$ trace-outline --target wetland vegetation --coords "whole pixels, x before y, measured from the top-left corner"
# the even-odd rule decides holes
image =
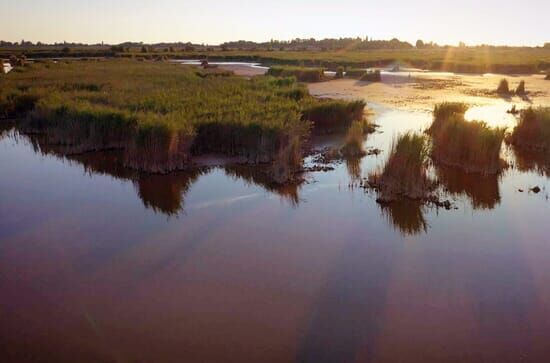
[[[44,133],[48,144],[58,146],[59,153],[70,154],[109,149],[120,149],[124,151],[124,165],[137,170],[160,173],[183,169],[191,165],[193,156],[208,153],[219,153],[242,158],[247,163],[273,163],[274,180],[282,182],[293,178],[294,170],[299,168],[303,143],[309,135],[311,128],[345,129],[355,120],[363,120],[364,101],[318,100],[310,96],[306,88],[291,77],[276,78],[268,77],[241,78],[224,71],[204,70],[162,62],[139,62],[128,60],[104,61],[42,62],[24,66],[2,78],[0,93],[0,118],[19,118],[18,128],[24,133]]]

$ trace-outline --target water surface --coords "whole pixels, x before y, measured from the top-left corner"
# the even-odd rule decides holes
[[[5,130],[0,141],[0,354],[2,362],[333,362],[543,362],[550,356],[550,258],[548,174],[544,161],[506,149],[502,153],[516,165],[499,176],[480,178],[451,169],[434,169],[458,210],[431,209],[413,202],[382,207],[375,202],[376,196],[357,187],[357,181],[384,163],[385,154],[339,163],[332,172],[311,173],[303,185],[276,189],[260,176],[241,168],[219,168],[165,176],[143,175],[119,167],[116,152],[88,154],[68,159],[42,154],[30,139]],[[404,130],[420,130],[430,122],[429,113],[404,111],[373,105],[381,132],[368,137],[366,145],[387,151],[393,136]],[[537,194],[528,191],[535,185],[543,189]]]

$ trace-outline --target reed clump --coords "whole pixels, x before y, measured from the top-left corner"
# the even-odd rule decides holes
[[[294,77],[300,82],[319,82],[325,80],[324,69],[322,68],[301,67],[295,66],[273,66],[269,68],[267,74],[275,77]]]
[[[318,133],[322,133],[343,132],[350,128],[351,124],[355,121],[362,121],[365,116],[365,111],[366,103],[362,100],[351,100],[353,101],[321,99],[322,100],[311,100],[305,103],[302,116],[304,120],[308,120],[313,123],[314,131]]]
[[[380,170],[371,174],[368,179],[369,185],[377,189],[378,195],[377,201],[383,203],[392,202],[402,198],[415,199],[426,199],[435,186],[435,183],[428,177],[426,167],[428,160],[428,145],[426,137],[421,134],[409,132],[398,136],[392,143],[391,149],[387,160],[383,168]]]
[[[498,95],[510,95],[509,84],[507,80],[507,79],[501,79],[501,81],[500,81],[496,91]]]
[[[520,120],[507,140],[515,146],[541,150],[545,152],[550,152],[550,107],[542,107],[538,108],[530,108],[521,112]]]
[[[500,151],[505,132],[505,128],[491,128],[486,123],[479,121],[466,121],[464,117],[464,106],[459,104],[443,104],[435,106],[434,113],[434,120],[427,132],[432,136],[431,156],[434,161],[445,165],[458,167],[467,172],[474,172],[484,174],[496,174],[503,168],[503,162],[500,158]]]

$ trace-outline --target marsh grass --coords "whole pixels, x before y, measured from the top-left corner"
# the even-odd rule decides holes
[[[434,119],[431,126],[427,131],[432,137],[431,157],[435,162],[460,168],[467,172],[474,172],[484,174],[492,174],[497,173],[503,168],[503,162],[500,157],[500,151],[505,132],[505,128],[491,128],[486,123],[479,121],[465,121],[464,114],[467,109],[463,104],[447,104],[436,105],[434,111]]]
[[[0,80],[0,118],[16,117],[24,120],[17,125],[21,131],[28,133],[44,133],[50,144],[58,144],[65,154],[117,148],[124,150],[124,164],[129,167],[150,172],[163,173],[184,168],[190,163],[192,155],[213,152],[242,157],[251,163],[277,163],[277,179],[281,180],[284,175],[291,177],[301,151],[301,144],[308,136],[313,124],[319,129],[336,130],[347,129],[353,121],[363,119],[364,101],[319,100],[310,96],[305,86],[296,82],[295,77],[277,77],[263,76],[246,79],[220,70],[205,70],[168,63],[120,59],[120,60],[49,63],[38,63],[24,72],[5,75]],[[284,161],[288,162],[284,169],[280,164]]]
[[[508,141],[516,146],[540,150],[547,153],[550,153],[550,107],[542,107],[538,108],[530,108],[521,112],[520,120],[510,136],[507,140]]]
[[[274,159],[279,152],[278,147],[291,129],[300,138],[305,137],[309,130],[309,123],[301,118],[301,106],[296,99],[304,97],[294,81],[280,81],[269,77],[247,80],[229,75],[200,77],[194,69],[162,63],[123,61],[105,61],[53,64],[48,68],[39,64],[27,72],[10,74],[1,78],[0,99],[0,116],[25,118],[20,127],[24,132],[46,132],[49,142],[60,144],[70,153],[121,147],[126,151],[125,162],[128,167],[155,172],[166,172],[182,168],[189,161],[190,151],[195,139],[199,141],[197,148],[216,148],[231,154],[257,154],[259,146],[265,147],[265,160]],[[218,128],[211,139],[200,134]]]
[[[319,82],[325,80],[324,69],[322,68],[301,67],[295,66],[273,66],[269,68],[267,74],[275,77],[294,77],[300,82]]]
[[[345,76],[347,78],[358,79],[362,79],[361,78],[368,73],[367,72],[365,69],[358,69],[352,68],[347,70],[346,69]]]
[[[368,179],[370,185],[377,189],[379,202],[390,202],[395,201],[401,198],[418,199],[425,199],[433,189],[436,184],[427,176],[428,146],[426,136],[416,133],[409,132],[400,135],[393,140],[387,161],[382,169],[371,174]]]

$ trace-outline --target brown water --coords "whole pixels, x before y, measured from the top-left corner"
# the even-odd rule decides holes
[[[216,168],[201,172],[163,176],[143,176],[116,166],[116,153],[89,154],[68,160],[35,152],[29,139],[6,132],[0,142],[0,362],[485,362],[546,362],[550,357],[550,238],[547,164],[531,155],[515,155],[511,149],[503,152],[517,166],[498,177],[477,178],[449,169],[435,169],[458,210],[431,209],[412,202],[382,208],[375,202],[376,196],[351,185],[384,162],[385,155],[365,157],[362,161],[337,164],[332,172],[310,174],[307,183],[297,187],[273,188],[261,177],[240,168]],[[431,120],[428,113],[398,111],[375,105],[376,121],[384,132],[370,136],[366,145],[387,150],[393,134],[406,129],[418,130]],[[527,192],[535,184],[543,189],[539,194]]]

